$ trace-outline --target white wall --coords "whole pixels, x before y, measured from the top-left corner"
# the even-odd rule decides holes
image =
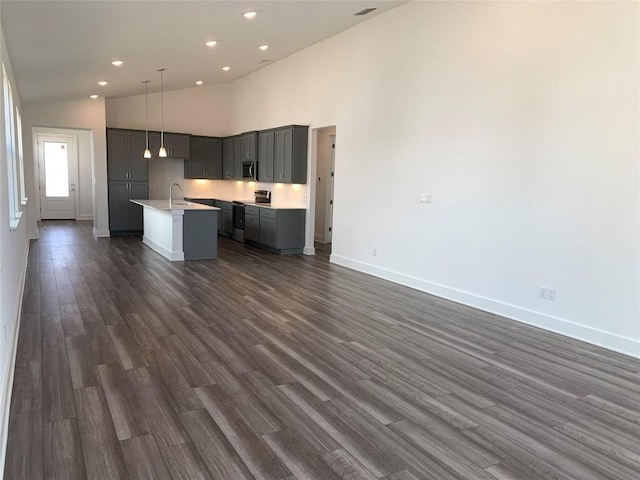
[[[235,133],[230,130],[230,100],[229,85],[203,86],[181,90],[169,91],[164,93],[164,131],[209,136],[226,136]],[[106,125],[111,128],[125,128],[145,130],[145,94],[136,96],[106,99]],[[161,106],[160,93],[150,93],[148,98],[149,116],[149,129],[159,131],[161,127]]]
[[[294,121],[316,127],[335,124],[340,135],[336,159],[333,261],[468,304],[635,355],[640,355],[638,128],[638,4],[605,2],[409,2],[233,83],[232,130],[258,129]],[[557,290],[556,302],[537,299],[540,285]],[[432,193],[433,204],[418,203],[419,193]]]
[[[0,471],[4,471],[10,398],[15,359],[15,352],[18,336],[19,318],[29,242],[27,232],[27,215],[23,215],[16,229],[9,229],[9,207],[7,157],[5,145],[4,92],[1,80],[0,83],[0,242],[0,388]],[[0,52],[0,60],[5,66],[13,91],[14,105],[23,113],[19,97],[19,90],[14,80],[11,65],[2,31],[0,26],[1,47]]]
[[[29,184],[27,188],[30,197],[36,198],[35,188],[36,184],[37,160],[34,156],[32,138],[33,127],[49,127],[63,129],[78,129],[90,132],[90,139],[93,145],[93,152],[91,176],[87,186],[87,158],[83,154],[81,171],[82,175],[81,196],[86,201],[88,189],[93,188],[93,205],[91,209],[93,215],[94,231],[95,236],[108,236],[108,212],[106,147],[105,103],[103,97],[94,100],[90,99],[25,107],[23,114],[23,134],[28,141],[24,141],[25,165],[25,173]],[[38,238],[37,222],[39,205],[34,201],[29,204],[29,233],[32,238]],[[80,212],[88,215],[89,209],[84,200]],[[82,148],[86,149],[85,141]],[[85,135],[81,137],[90,140]]]

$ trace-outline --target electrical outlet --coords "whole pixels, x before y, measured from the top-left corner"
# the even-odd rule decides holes
[[[431,199],[431,194],[422,193],[421,195],[420,193],[420,202],[423,203],[431,203],[432,197]]]
[[[556,290],[552,289],[548,289],[548,300],[551,301],[555,301],[556,297]]]
[[[546,300],[548,291],[547,287],[540,287],[539,294],[539,298],[542,299]]]
[[[373,256],[377,256],[377,249],[374,248],[373,251]]]

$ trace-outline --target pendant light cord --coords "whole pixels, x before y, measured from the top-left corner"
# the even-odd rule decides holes
[[[163,74],[164,68],[160,69],[159,70],[161,77],[161,147],[164,147],[164,111],[163,90]]]
[[[145,87],[145,106],[146,128],[146,150],[149,150],[148,126],[148,85],[149,81],[144,81]]]

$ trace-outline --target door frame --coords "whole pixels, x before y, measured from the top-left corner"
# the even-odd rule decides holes
[[[35,176],[35,187],[37,210],[37,221],[42,220],[42,199],[41,190],[43,182],[41,167],[42,162],[41,153],[39,146],[39,138],[57,139],[61,141],[70,142],[71,146],[69,153],[72,158],[68,158],[72,182],[75,186],[74,197],[75,220],[78,220],[80,207],[79,203],[80,197],[79,193],[78,174],[79,165],[78,134],[67,131],[63,132],[57,131],[53,129],[37,128],[33,128],[33,135],[34,171],[38,173]]]
[[[333,212],[334,204],[333,200],[335,184],[335,157],[336,135],[335,133],[329,136],[332,145],[331,148],[331,154],[329,178],[327,184],[325,212],[325,229],[323,237],[324,237],[325,243],[332,243],[332,236]]]

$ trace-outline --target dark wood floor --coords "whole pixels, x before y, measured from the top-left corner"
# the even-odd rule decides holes
[[[640,361],[328,264],[326,255],[279,257],[221,238],[218,260],[172,264],[142,245],[138,237],[93,240],[89,223],[48,222],[41,225],[41,239],[31,244],[11,408],[5,479],[297,479],[372,479],[401,480],[430,479],[640,479]]]

